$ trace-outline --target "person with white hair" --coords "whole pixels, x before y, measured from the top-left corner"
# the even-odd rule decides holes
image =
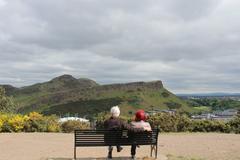
[[[125,129],[129,130],[133,132],[139,132],[144,131],[144,128],[135,128],[133,127],[129,124],[125,122],[120,119],[119,120],[120,110],[118,106],[113,106],[110,111],[111,115],[111,117],[104,122],[104,128],[108,130],[118,130]],[[112,159],[112,152],[113,148],[114,147],[110,146],[109,145],[108,158]],[[116,146],[117,148],[117,152],[120,152],[122,149],[122,147],[120,146]]]
[[[114,106],[110,109],[112,110],[110,111],[113,117],[119,117],[120,113],[120,110],[118,106]]]

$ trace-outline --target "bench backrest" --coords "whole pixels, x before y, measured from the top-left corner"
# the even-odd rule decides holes
[[[106,130],[75,130],[75,146],[100,146],[119,145],[132,145],[130,144],[144,145],[157,144],[158,138],[158,134],[159,130],[158,129],[154,129],[150,132],[143,132],[133,133],[126,130],[110,130],[112,131]]]

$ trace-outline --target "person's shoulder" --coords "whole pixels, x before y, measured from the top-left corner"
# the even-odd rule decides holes
[[[134,128],[142,128],[142,126],[141,122],[137,121],[132,121],[131,124]]]
[[[105,120],[104,123],[108,123],[111,119],[109,118]]]
[[[133,124],[138,124],[140,122],[135,121],[131,121],[130,124],[135,125]]]
[[[150,126],[150,123],[148,122],[142,121],[138,122],[143,126]]]
[[[149,124],[151,123],[143,121],[143,124],[147,125],[151,125]]]
[[[110,120],[108,119],[110,118],[104,120],[105,122]]]
[[[145,122],[145,127],[152,128],[149,122]]]
[[[149,122],[143,121],[141,122],[145,124],[151,124]]]

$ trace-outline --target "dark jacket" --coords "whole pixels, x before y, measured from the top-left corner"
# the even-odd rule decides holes
[[[140,132],[145,130],[142,128],[134,128],[129,124],[123,121],[118,118],[111,117],[105,121],[104,124],[104,128],[110,130],[120,129],[124,129],[134,132]]]

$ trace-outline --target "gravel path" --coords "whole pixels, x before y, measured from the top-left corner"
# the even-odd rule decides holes
[[[188,134],[182,133],[174,134],[161,134],[159,137],[159,160],[166,160],[166,157],[162,155],[170,154],[178,156],[188,156],[201,158],[205,158],[208,160],[240,160],[240,135],[231,134],[203,133]],[[53,133],[0,133],[0,160],[44,160],[48,159],[57,160],[68,160],[72,159],[73,155],[73,134]],[[83,148],[77,148],[77,155],[80,160],[86,159],[84,160],[97,159],[88,157],[103,157],[99,159],[105,159],[107,152],[107,147],[85,147]],[[137,157],[144,157],[149,156],[150,146],[141,146],[137,151]],[[123,157],[118,159],[124,159],[126,160],[129,155],[130,151],[130,147],[125,147],[121,153],[116,153],[116,150],[113,154],[114,157]]]

